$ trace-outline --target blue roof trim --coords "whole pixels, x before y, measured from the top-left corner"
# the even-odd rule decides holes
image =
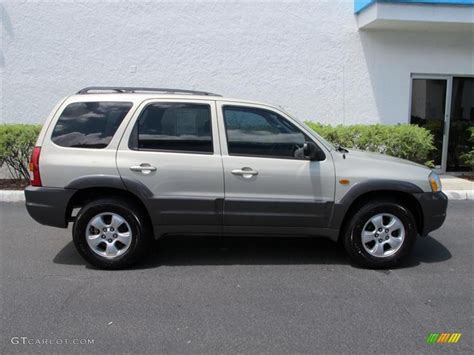
[[[354,12],[357,14],[368,7],[372,4],[376,2],[401,3],[425,4],[444,5],[465,5],[470,6],[474,5],[474,0],[354,0]]]
[[[375,2],[375,0],[354,0],[354,12],[357,14]]]

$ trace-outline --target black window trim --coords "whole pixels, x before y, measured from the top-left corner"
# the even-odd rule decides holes
[[[287,121],[299,131],[303,134],[308,141],[312,142],[318,146],[318,148],[324,152],[318,144],[307,134],[298,127],[296,125],[281,114],[270,109],[259,107],[241,105],[223,104],[221,107],[225,133],[226,141],[227,153],[229,156],[248,157],[256,158],[277,159],[291,160],[302,161],[306,161],[310,162],[310,159],[298,159],[294,157],[282,156],[273,156],[253,154],[242,154],[230,153],[229,144],[227,125],[224,111],[226,107],[238,108],[242,108],[247,109],[247,108],[261,110],[270,112],[279,116],[283,119]]]
[[[127,145],[129,149],[135,151],[152,152],[175,153],[189,154],[210,155],[215,155],[214,143],[213,130],[212,108],[211,104],[207,102],[203,103],[196,102],[178,101],[154,101],[148,103],[142,108],[133,124],[132,128],[129,135]],[[210,119],[210,132],[212,151],[210,152],[187,151],[183,150],[154,149],[141,148],[132,146],[131,143],[132,138],[132,134],[138,122],[147,108],[152,105],[156,105],[157,104],[193,104],[207,106],[209,107]]]
[[[55,113],[56,118],[51,122],[51,128],[48,127],[48,130],[52,129],[49,135],[49,141],[56,147],[64,149],[79,149],[96,150],[101,151],[108,148],[114,139],[122,124],[126,123],[126,127],[128,126],[129,120],[126,120],[127,116],[135,114],[134,105],[135,107],[135,102],[130,101],[110,100],[92,100],[90,101],[74,101],[62,104],[60,108]],[[127,103],[131,105],[128,111],[123,118],[117,129],[114,133],[109,143],[105,146],[100,148],[96,147],[84,147],[66,146],[62,146],[54,142],[53,137],[54,130],[62,114],[69,105],[79,103],[104,103]],[[117,146],[119,145],[123,134],[121,134]]]

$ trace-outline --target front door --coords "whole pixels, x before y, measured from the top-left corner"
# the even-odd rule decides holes
[[[220,232],[224,191],[221,156],[217,131],[215,101],[170,99],[147,101],[141,106],[126,129],[117,153],[117,164],[121,177],[143,183],[154,194],[149,200],[153,223],[160,226],[159,232],[173,232],[172,226],[180,226],[177,230],[182,232],[187,230],[181,226],[197,226],[188,229],[193,232]]]
[[[310,161],[304,158],[302,151],[303,143],[314,140],[304,133],[304,129],[298,122],[271,108],[227,102],[218,102],[219,123],[223,160],[225,187],[224,214],[223,232],[259,232],[273,229],[275,233],[288,232],[288,228],[322,228],[327,226],[334,199],[334,170],[331,155],[319,143],[315,142],[326,154],[326,159],[322,161]]]

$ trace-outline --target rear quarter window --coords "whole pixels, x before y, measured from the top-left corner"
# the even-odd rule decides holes
[[[56,144],[63,147],[90,148],[103,148],[107,147],[124,118],[132,107],[132,103],[128,102],[81,102],[70,104],[66,107],[59,118],[53,131],[51,139]]]

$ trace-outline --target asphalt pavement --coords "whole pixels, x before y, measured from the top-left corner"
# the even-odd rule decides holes
[[[28,216],[22,203],[0,203],[0,278],[1,294],[0,353],[20,352],[25,353],[218,353],[403,353],[447,351],[470,354],[473,350],[473,233],[474,201],[452,201],[449,206],[447,221],[442,228],[417,241],[414,252],[400,268],[381,271],[365,270],[352,265],[338,245],[323,239],[287,238],[215,238],[193,237],[168,238],[155,243],[148,257],[137,267],[123,271],[101,271],[88,266],[74,249],[69,231],[39,225]],[[426,344],[428,333],[454,332],[463,334],[458,344]]]

